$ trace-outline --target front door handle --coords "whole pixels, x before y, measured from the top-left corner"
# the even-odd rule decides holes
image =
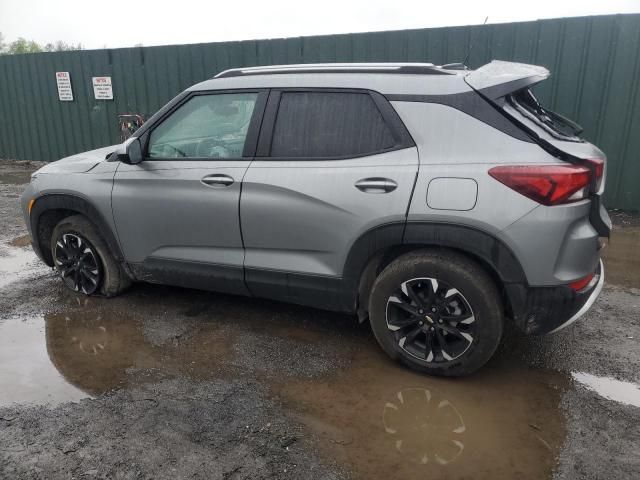
[[[222,174],[211,174],[213,175],[208,175],[202,178],[201,181],[205,185],[213,187],[226,187],[231,185],[234,183],[234,179],[228,175]]]
[[[372,178],[367,178],[359,180],[355,183],[355,187],[362,191],[366,193],[388,193],[394,191],[397,187],[397,183],[391,179],[378,177],[374,177]]]

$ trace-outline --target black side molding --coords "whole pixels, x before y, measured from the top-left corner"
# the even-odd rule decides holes
[[[344,312],[351,312],[354,308],[345,299],[345,292],[342,279],[338,277],[304,274],[292,272],[249,268],[245,268],[245,282],[252,296],[328,310]]]
[[[136,280],[180,287],[242,295],[250,295],[244,282],[243,266],[218,265],[196,262],[154,257],[149,257],[141,263],[129,264]]]

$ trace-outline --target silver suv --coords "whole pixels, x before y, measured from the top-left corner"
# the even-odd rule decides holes
[[[528,334],[556,332],[581,316],[595,300],[603,286],[600,237],[609,235],[610,221],[601,203],[605,171],[605,154],[581,138],[579,125],[541,106],[529,88],[550,75],[543,67],[495,61],[472,72],[459,65],[405,64],[326,64],[230,69],[181,93],[158,112],[124,144],[75,155],[50,164],[35,173],[21,200],[35,251],[46,264],[56,268],[66,287],[85,294],[117,295],[135,280],[269,298],[354,314],[369,320],[376,338],[390,356],[415,369],[434,375],[460,376],[475,371],[489,360],[500,342],[505,321],[513,322]]]

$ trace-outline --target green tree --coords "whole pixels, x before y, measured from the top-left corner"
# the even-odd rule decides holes
[[[36,42],[32,40],[27,40],[23,37],[19,37],[18,39],[10,43],[7,49],[7,54],[14,54],[35,53],[43,51],[42,47]]]
[[[82,50],[83,48],[82,44],[78,43],[78,44],[67,43],[63,41],[51,42],[43,46],[32,40],[28,40],[22,37],[10,43],[5,43],[2,33],[0,31],[0,54],[18,54],[44,52],[56,52],[63,51]]]

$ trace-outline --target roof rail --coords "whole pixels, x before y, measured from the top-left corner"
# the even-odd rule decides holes
[[[221,78],[256,75],[288,74],[297,73],[378,73],[401,74],[444,75],[452,75],[452,73],[443,71],[441,67],[436,66],[430,63],[326,63],[324,64],[302,64],[282,65],[264,66],[241,68],[228,69],[218,74],[212,78]]]

